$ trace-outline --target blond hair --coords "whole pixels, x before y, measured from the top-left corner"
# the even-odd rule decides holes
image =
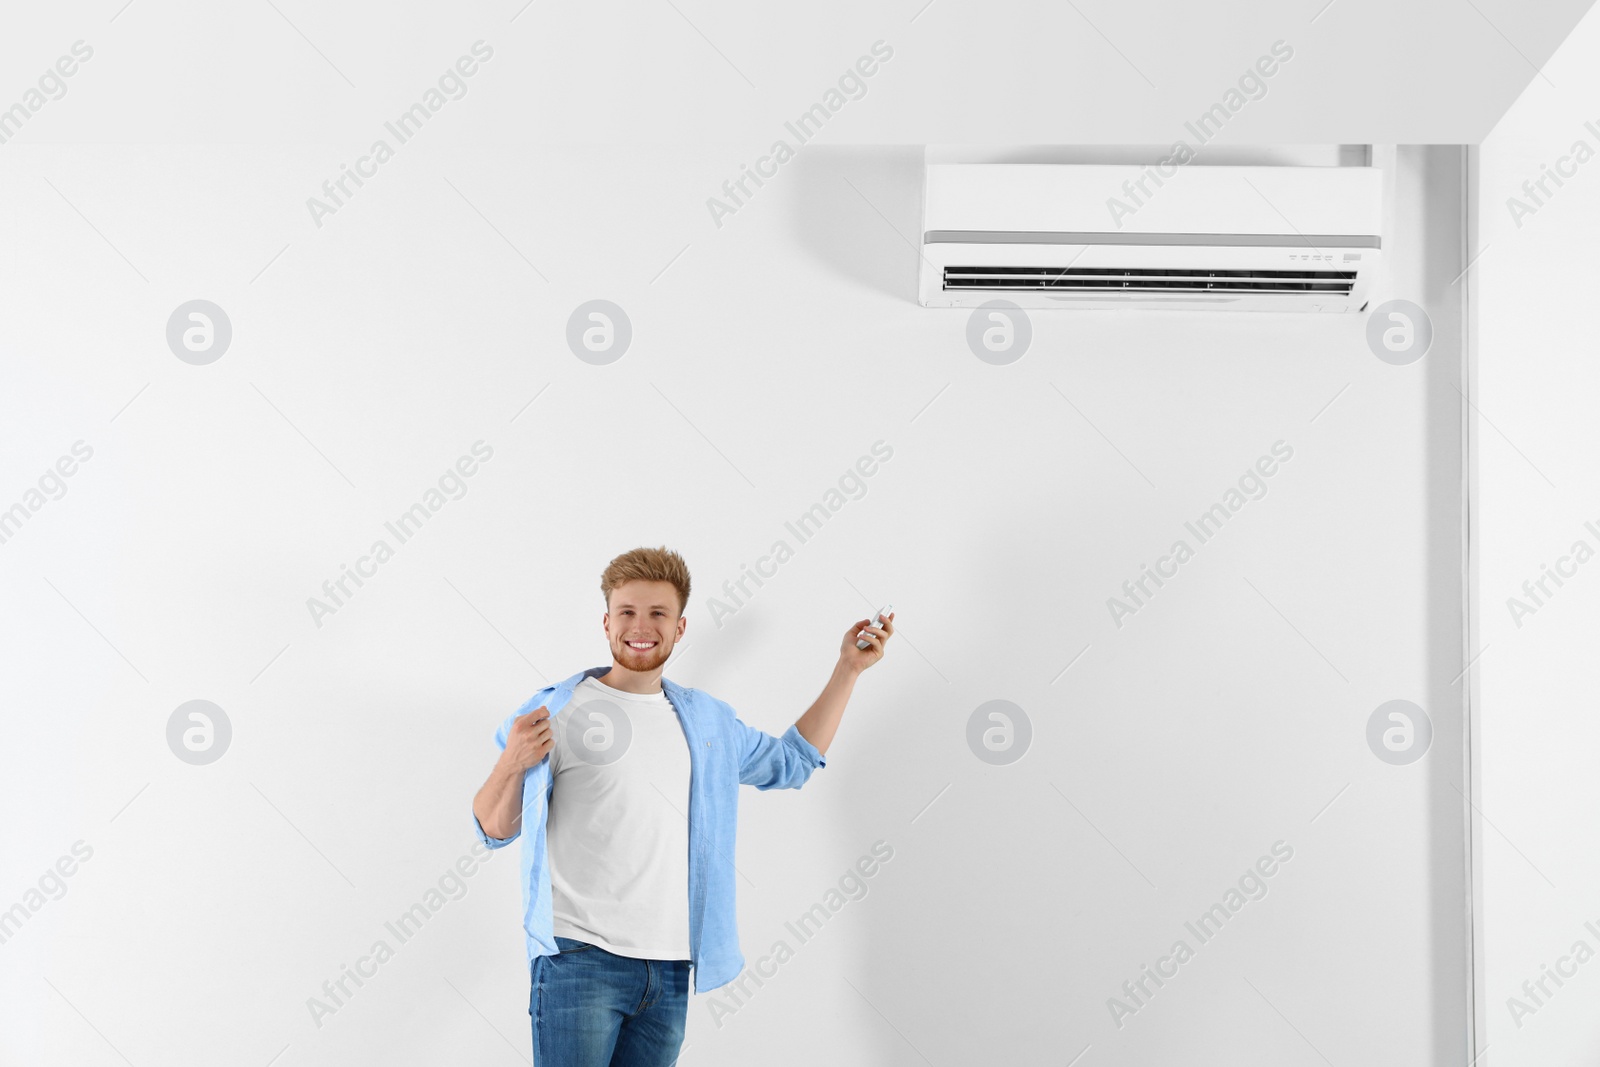
[[[663,546],[656,548],[636,548],[615,557],[604,570],[601,579],[601,590],[609,611],[609,599],[613,590],[630,580],[669,581],[677,591],[680,602],[680,617],[686,607],[691,587],[689,568],[679,554]]]

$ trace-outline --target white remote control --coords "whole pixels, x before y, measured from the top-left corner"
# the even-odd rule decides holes
[[[870,625],[881,628],[885,621],[886,617],[892,613],[892,605],[887,604],[878,611],[875,619]],[[856,643],[856,647],[863,650],[869,648],[871,643],[864,639],[858,639]]]

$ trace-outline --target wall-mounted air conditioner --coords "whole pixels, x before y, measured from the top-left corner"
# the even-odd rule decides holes
[[[1362,310],[1381,259],[1382,171],[1369,167],[1217,166],[1192,164],[1167,166],[1027,164],[928,164],[925,169],[919,301],[927,307],[974,307],[998,298],[1026,308],[1148,309],[1152,308],[1342,312]]]

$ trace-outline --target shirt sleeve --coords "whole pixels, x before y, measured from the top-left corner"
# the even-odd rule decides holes
[[[489,835],[483,829],[474,810],[472,816],[473,827],[478,839],[491,849],[503,847],[515,840],[521,834],[520,824],[517,831],[505,838],[496,838]],[[494,739],[499,750],[503,752],[507,744],[510,727],[515,718],[515,714],[505,720],[497,730]]]
[[[779,738],[744,723],[736,715],[733,721],[740,757],[740,781],[762,790],[777,788],[799,788],[808,780],[815,768],[827,766],[825,758],[792,724]]]

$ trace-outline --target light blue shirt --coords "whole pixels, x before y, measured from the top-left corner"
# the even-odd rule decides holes
[[[682,687],[663,677],[663,692],[678,715],[690,753],[688,900],[691,955],[695,993],[707,992],[735,979],[746,964],[738,943],[734,864],[739,784],[750,784],[761,790],[802,787],[815,768],[826,766],[825,757],[791,725],[779,738],[739,721],[731,706],[699,690]],[[474,832],[490,848],[499,848],[522,836],[520,864],[524,927],[529,966],[537,956],[560,954],[553,935],[552,896],[546,837],[548,802],[553,785],[548,756],[525,772],[523,794],[522,831],[503,839],[488,836],[473,813]],[[503,752],[515,718],[547,706],[552,724],[581,681],[609,673],[611,666],[589,669],[535,693],[496,730],[495,742]]]

